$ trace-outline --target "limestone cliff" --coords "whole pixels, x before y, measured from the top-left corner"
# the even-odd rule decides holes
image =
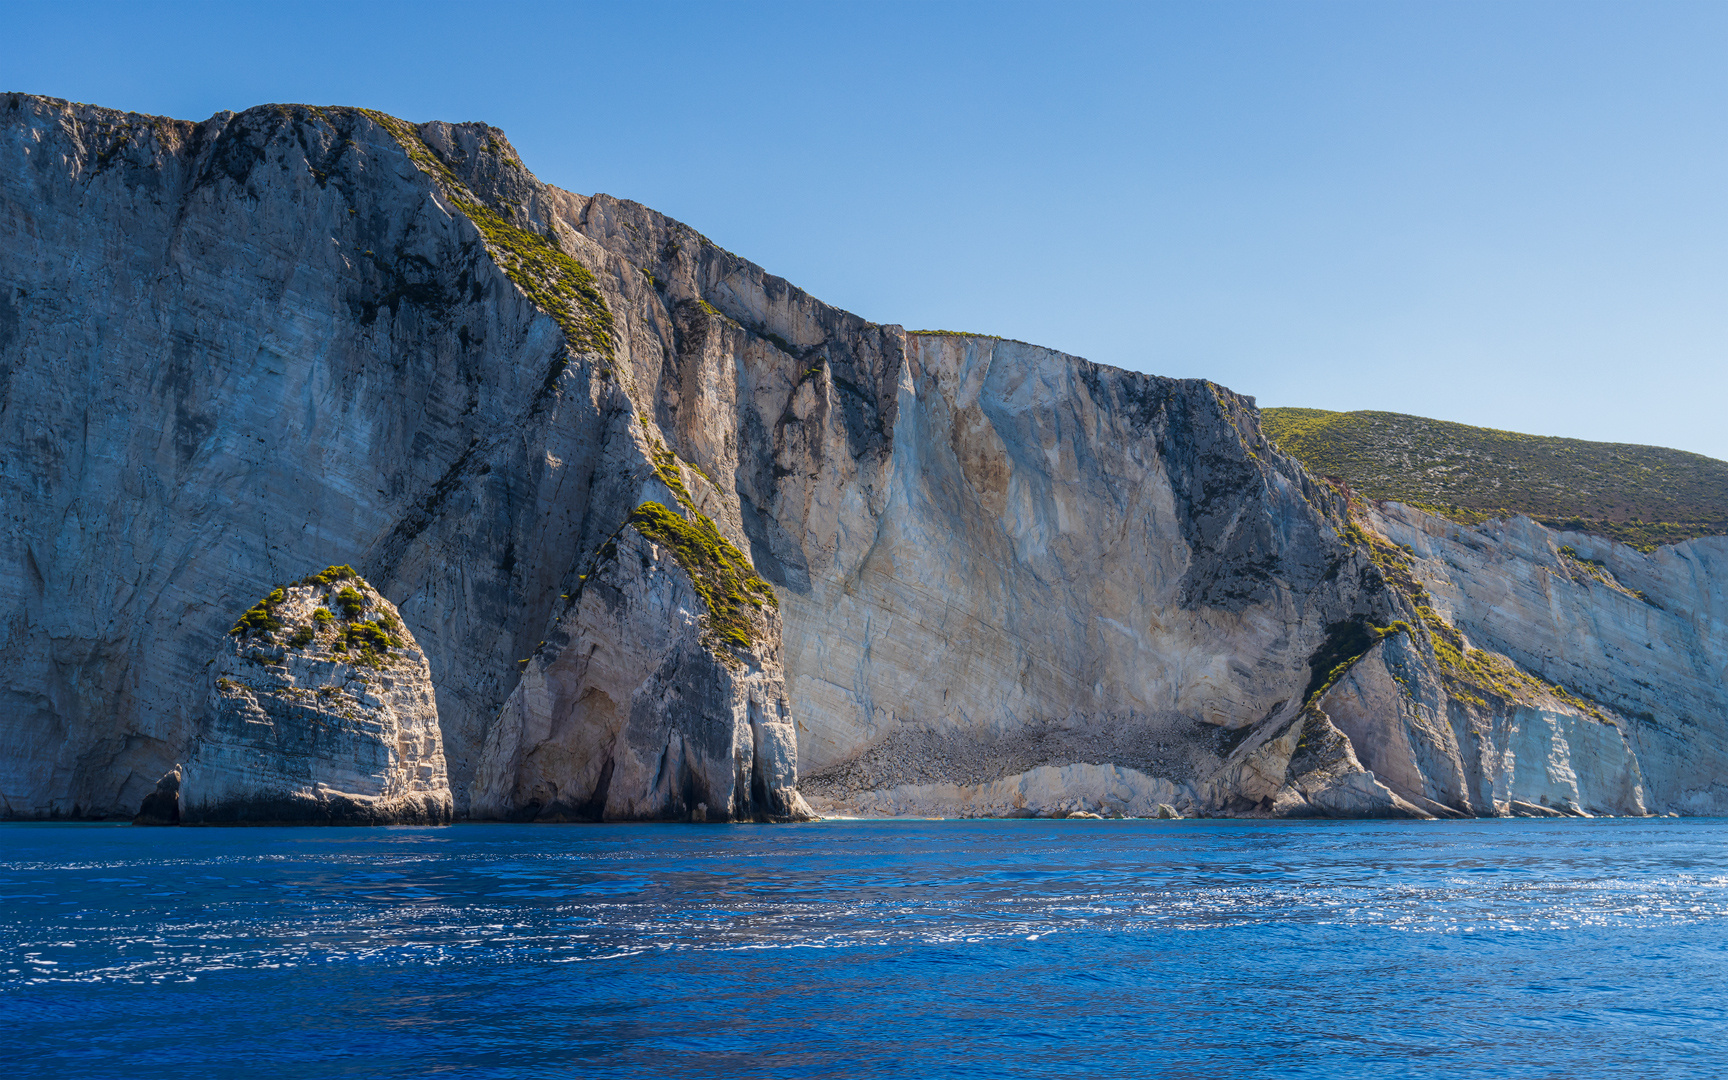
[[[1678,806],[1648,772],[1528,784],[1540,734],[1595,746],[1595,708],[1632,749],[1673,754],[1728,727],[1720,702],[1684,680],[1651,685],[1688,703],[1665,736],[1627,729],[1604,695],[1479,629],[1423,554],[1408,574],[1373,541],[1396,532],[1266,442],[1251,400],[1210,383],[1129,373],[998,337],[906,332],[834,309],[652,210],[604,195],[580,196],[538,183],[500,132],[479,124],[410,124],[366,110],[271,105],[194,124],[12,94],[0,100],[0,490],[11,511],[0,544],[0,812],[18,816],[130,814],[194,744],[207,663],[239,607],[334,550],[395,603],[430,665],[455,813],[506,818],[787,818],[817,812],[1026,813],[1194,811],[1269,814],[1486,814],[1548,803],[1623,812]],[[1676,673],[1715,654],[1724,612],[1711,608],[1661,625]],[[1530,680],[1497,697],[1447,658],[1476,650]],[[1386,692],[1419,668],[1447,693],[1445,702]],[[1687,561],[1650,571],[1708,577],[1714,567]],[[1702,772],[1674,790],[1707,790]]]
[[[818,811],[887,806],[932,813],[998,812],[1004,780],[1015,787],[1012,808],[1034,812],[1175,803],[1185,809],[1268,809],[1284,776],[1251,791],[1218,776],[1257,725],[1284,723],[1300,709],[1315,655],[1347,627],[1398,618],[1397,597],[1374,584],[1371,562],[1341,534],[1344,501],[1275,451],[1259,434],[1251,402],[1204,381],[1164,379],[1109,369],[1049,350],[993,338],[910,334],[890,444],[867,500],[822,492],[829,476],[788,476],[768,505],[780,529],[813,538],[786,592],[788,671],[801,719],[805,791]],[[1130,772],[1070,774],[1054,788],[1026,777],[1032,770],[1075,764],[1107,765]],[[1391,810],[1391,794],[1381,790],[1374,809]]]
[[[1513,673],[1498,681],[1535,684],[1540,693],[1494,716],[1481,779],[1471,767],[1464,772],[1477,787],[1468,804],[1474,809],[1507,800],[1612,813],[1643,812],[1720,815],[1728,806],[1728,537],[1702,537],[1646,554],[1595,536],[1549,530],[1525,517],[1468,528],[1396,503],[1385,503],[1370,518],[1377,531],[1404,548],[1412,577],[1431,595],[1433,611],[1457,626],[1464,649],[1499,653]]]
[[[0,793],[14,816],[128,813],[187,749],[203,705],[204,667],[238,610],[279,581],[340,551],[397,604],[429,657],[455,792],[464,800],[480,744],[545,626],[572,568],[618,526],[650,468],[629,434],[635,416],[606,351],[629,348],[584,337],[597,302],[582,268],[521,226],[551,227],[496,195],[513,218],[464,213],[381,119],[357,110],[268,107],[191,124],[15,95],[0,99],[0,439],[0,482],[9,511],[1,561]],[[482,126],[428,128],[488,191],[537,191],[502,136]],[[552,266],[538,278],[575,297],[560,324],[499,265],[491,235]]]
[[[348,567],[342,565],[274,590],[242,615],[210,669],[208,699],[184,768],[177,770],[180,824],[439,824],[451,820],[453,807],[427,660],[393,606]]]
[[[787,820],[811,817],[796,789],[796,743],[777,653],[777,625],[767,584],[743,605],[757,609],[743,622],[750,631],[714,641],[701,595],[703,567],[686,565],[689,537],[671,522],[684,520],[650,503],[603,550],[525,670],[488,739],[471,803],[472,815],[513,820]]]

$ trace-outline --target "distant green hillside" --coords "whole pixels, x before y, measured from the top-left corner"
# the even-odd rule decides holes
[[[1494,517],[1525,514],[1547,525],[1605,536],[1645,550],[1703,535],[1728,534],[1728,462],[1672,449],[1520,434],[1386,412],[1343,412],[1298,408],[1263,409],[1262,428],[1270,439],[1316,474],[1340,478],[1365,497],[1411,503],[1470,525]]]

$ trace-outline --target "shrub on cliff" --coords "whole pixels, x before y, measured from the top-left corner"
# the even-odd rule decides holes
[[[335,604],[344,620],[352,620],[357,619],[364,609],[365,603],[364,595],[350,586],[344,588],[334,596]]]
[[[1338,477],[1367,499],[1399,501],[1468,525],[1522,513],[1551,528],[1594,533],[1646,551],[1695,537],[1728,533],[1728,462],[1666,448],[1528,435],[1386,412],[1343,412],[1298,408],[1268,408],[1260,413],[1264,434],[1317,475]]]

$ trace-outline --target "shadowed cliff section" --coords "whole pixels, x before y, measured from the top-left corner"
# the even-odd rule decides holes
[[[310,563],[345,557],[397,605],[429,657],[459,813],[487,733],[582,571],[659,481],[652,446],[669,446],[696,470],[727,482],[689,511],[737,549],[750,552],[732,424],[717,432],[706,414],[717,370],[743,349],[803,374],[814,349],[844,395],[851,450],[883,438],[901,346],[884,329],[824,306],[676,223],[615,200],[574,196],[538,183],[499,131],[480,124],[410,124],[365,110],[272,104],[194,124],[17,94],[0,99],[0,393],[0,490],[15,511],[3,540],[0,705],[0,814],[32,817],[129,815],[189,745],[203,665],[226,630],[224,615]],[[624,258],[585,236],[623,213],[650,225],[655,249]],[[746,417],[754,432],[774,428],[786,397]],[[773,476],[772,454],[751,460],[751,475]]]

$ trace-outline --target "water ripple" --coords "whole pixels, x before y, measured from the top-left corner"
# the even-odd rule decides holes
[[[0,1020],[14,1038],[0,1056],[14,1075],[479,1075],[711,1075],[1047,1075],[1065,1062],[1085,1075],[1447,1076],[1706,1075],[1727,1048],[1721,995],[1728,973],[1728,825],[1717,821],[1392,823],[1082,822],[843,822],[792,828],[603,827],[344,830],[150,830],[88,826],[0,826]],[[154,1072],[149,1047],[174,1048]]]

